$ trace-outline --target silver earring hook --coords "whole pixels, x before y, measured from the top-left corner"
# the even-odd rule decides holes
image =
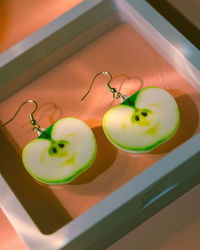
[[[43,133],[43,132],[40,128],[40,126],[39,126],[34,118],[34,114],[37,110],[38,109],[38,105],[36,101],[32,100],[26,100],[26,101],[22,103],[16,112],[11,119],[6,122],[0,126],[3,127],[7,125],[7,124],[14,120],[23,106],[28,103],[32,103],[35,104],[35,108],[33,112],[30,115],[31,126],[32,124],[33,126],[33,131],[35,132],[39,131],[37,132]]]
[[[121,93],[116,90],[116,88],[112,88],[110,85],[110,83],[112,80],[112,74],[109,72],[99,72],[101,73],[96,74],[93,79],[89,88],[89,89],[86,94],[82,97],[81,101],[83,101],[87,96],[89,94],[94,83],[94,82],[99,75],[109,76],[110,78],[107,84],[106,85],[107,89],[113,94],[113,98],[115,99],[119,99],[120,97],[124,100],[126,99]]]

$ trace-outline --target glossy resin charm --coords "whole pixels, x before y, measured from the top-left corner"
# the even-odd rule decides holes
[[[130,97],[128,99],[114,88],[109,85],[112,79],[112,75],[108,72],[100,72],[94,77],[89,90],[82,99],[83,100],[89,93],[96,77],[102,74],[111,78],[106,85],[110,92],[112,92],[114,99],[122,98],[122,103],[119,105],[114,107],[107,111],[103,118],[103,129],[109,141],[121,150],[132,153],[145,153],[154,150],[155,148],[173,137],[177,130],[180,122],[180,115],[178,107],[174,98],[165,90],[159,87],[147,87],[140,90]]]
[[[179,110],[175,100],[168,92],[161,88],[157,87],[146,87],[136,93],[127,99],[121,104],[107,111],[103,119],[103,129],[108,139],[118,148],[127,152],[138,153],[143,153],[151,151],[174,136],[178,128],[180,119]]]
[[[23,163],[27,171],[36,179],[44,183],[51,184],[59,184],[68,183],[90,167],[94,162],[96,154],[96,143],[95,138],[90,128],[85,123],[78,119],[74,118],[63,118],[55,123],[36,139],[28,143],[23,150],[22,157]]]
[[[95,137],[89,126],[82,121],[76,118],[69,117],[58,120],[45,131],[41,130],[34,119],[32,112],[31,117],[31,122],[34,127],[34,131],[41,133],[38,138],[31,141],[24,147],[22,154],[22,160],[26,170],[27,170],[32,177],[41,182],[47,184],[63,184],[71,182],[78,176],[89,168],[93,163],[95,159],[97,150]],[[37,102],[29,100],[30,102]]]

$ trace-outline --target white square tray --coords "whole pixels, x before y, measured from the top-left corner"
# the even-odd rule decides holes
[[[128,23],[177,71],[187,80],[196,91],[200,93],[200,52],[150,6],[146,1],[140,0],[87,0],[5,52],[0,57],[0,101],[6,100],[11,95],[73,54],[122,22]],[[173,200],[195,185],[200,181],[200,134],[198,133],[159,161],[118,189],[84,213],[70,222],[63,225],[54,232],[47,234],[41,232],[16,195],[5,173],[1,171],[0,180],[0,201],[1,207],[24,242],[31,249],[103,249],[115,241]],[[7,138],[0,131],[1,138]],[[9,140],[6,146],[10,147]]]

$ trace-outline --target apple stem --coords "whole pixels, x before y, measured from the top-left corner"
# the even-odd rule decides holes
[[[46,138],[52,141],[51,139],[51,135],[50,137],[45,131],[42,132]]]

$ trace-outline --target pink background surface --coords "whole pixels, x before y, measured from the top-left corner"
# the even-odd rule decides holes
[[[24,96],[37,100],[40,107],[40,115],[36,116],[40,123],[47,127],[61,116],[76,116],[88,123],[99,140],[99,155],[92,171],[77,180],[74,184],[51,190],[73,219],[86,210],[158,160],[199,131],[200,127],[198,119],[200,102],[199,94],[128,25],[123,24],[109,32],[47,73],[0,104],[0,120],[4,122],[13,114],[13,106],[17,106],[24,101]],[[117,151],[104,139],[100,126],[102,117],[106,110],[117,103],[111,102],[111,95],[105,90],[105,85],[100,83],[105,79],[98,79],[93,91],[80,108],[80,99],[86,91],[93,76],[98,72],[103,70],[111,71],[114,76],[113,85],[119,87],[121,82],[124,81],[121,91],[131,94],[141,86],[141,81],[145,82],[142,87],[150,85],[160,86],[168,90],[176,99],[180,109],[182,122],[178,132],[175,138],[151,154],[134,157]],[[200,229],[198,203],[193,208],[194,202],[190,198],[195,196],[199,188],[190,191],[193,195],[187,195],[170,205],[171,210],[165,209],[109,248],[112,249],[120,249],[124,246],[137,245],[136,249],[186,249],[188,237],[184,237],[185,243],[180,245],[178,242],[182,236],[188,232],[193,234],[191,249],[196,250],[197,240],[195,236],[198,228]],[[8,1],[4,5],[10,14],[5,16],[5,32],[2,31],[2,38],[0,42],[2,51],[6,49],[55,18],[80,1],[69,1],[69,5],[60,0],[56,2],[56,11],[52,13],[53,1],[49,1],[46,16],[38,10],[43,7],[39,1],[33,6],[24,1],[24,5],[20,2],[21,10],[16,9],[17,1]],[[6,128],[6,133],[19,153],[27,142],[34,137],[27,120],[26,115],[31,107],[26,107],[16,120]],[[4,215],[0,212],[0,249],[21,249],[25,248]],[[30,17],[30,21],[20,26],[19,16],[20,11]],[[179,218],[175,222],[173,213],[180,215],[185,215],[185,210],[189,217]],[[177,203],[189,206],[180,213],[180,205],[173,205]],[[36,19],[30,16],[28,11],[39,14]],[[108,167],[101,172],[98,172],[101,165]],[[10,28],[6,28],[7,21]],[[104,155],[105,162],[101,162]],[[193,216],[190,223],[191,212]],[[188,198],[191,203],[186,203]],[[126,162],[126,168],[124,168],[124,162]],[[132,169],[132,165],[138,167]],[[66,93],[62,90],[66,88]],[[127,76],[132,77],[128,80]],[[96,60],[94,65],[94,56]],[[112,156],[110,160],[108,155]],[[144,236],[146,241],[142,240]]]
[[[67,0],[69,1],[63,0],[36,0],[32,1],[24,0],[1,0],[0,3],[0,53],[11,47],[21,40],[22,40],[31,34],[47,24],[52,21],[56,18],[83,1],[84,0]]]

